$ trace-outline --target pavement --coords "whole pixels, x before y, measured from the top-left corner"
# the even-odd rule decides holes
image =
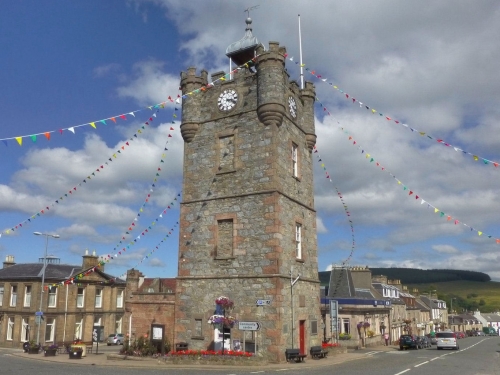
[[[43,353],[35,354],[31,354],[25,353],[21,350],[12,350],[10,354],[14,356],[30,360],[69,364],[82,365],[136,368],[158,368],[193,369],[202,367],[207,370],[207,365],[185,364],[171,364],[159,359],[125,356],[117,354],[103,353],[96,354],[90,353],[80,359],[69,359],[68,354],[58,354],[52,357],[44,357]],[[400,348],[393,346],[374,346],[358,350],[349,350],[345,353],[328,355],[326,358],[316,359],[311,359],[309,355],[304,362],[294,363],[296,362],[273,363],[260,366],[259,365],[251,366],[217,365],[210,366],[210,369],[237,369],[241,370],[246,369],[256,370],[263,369],[279,369],[300,367],[304,369],[328,366],[369,357],[377,352],[396,351]]]

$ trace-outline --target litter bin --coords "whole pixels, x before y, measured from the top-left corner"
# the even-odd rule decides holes
[[[176,352],[180,351],[184,351],[188,350],[188,343],[184,342],[180,342],[175,344],[175,350]]]

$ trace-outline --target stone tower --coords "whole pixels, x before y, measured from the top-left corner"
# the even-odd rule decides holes
[[[208,73],[204,70],[197,76],[195,67],[181,73],[181,87],[184,94],[181,131],[184,140],[183,193],[180,215],[180,237],[175,319],[175,341],[188,343],[190,349],[218,348],[218,338],[231,336],[231,340],[254,341],[260,355],[269,356],[270,361],[283,361],[285,348],[299,348],[307,354],[310,346],[321,344],[319,287],[317,258],[316,213],[314,208],[312,150],[316,139],[314,121],[315,87],[308,82],[302,90],[295,81],[290,81],[285,68],[285,49],[276,42],[270,42],[268,51],[253,37],[250,26],[251,20],[247,19],[247,29],[244,38],[228,47],[227,54],[240,69],[227,76],[223,71],[211,75],[213,85],[208,83]],[[216,312],[215,299],[220,296],[228,296],[235,304],[231,314],[239,321],[259,322],[261,327],[257,333],[239,331],[238,325],[222,334],[206,321]],[[257,300],[270,300],[270,305],[258,306]],[[292,288],[290,282],[300,276]],[[254,64],[244,64],[254,57]]]

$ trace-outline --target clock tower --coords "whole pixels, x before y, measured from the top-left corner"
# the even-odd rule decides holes
[[[233,349],[234,340],[245,341],[247,351],[254,351],[272,361],[284,361],[285,348],[297,348],[306,354],[311,346],[322,344],[317,255],[316,216],[314,204],[312,152],[316,139],[314,121],[315,87],[308,81],[302,90],[295,81],[291,81],[285,69],[285,48],[271,41],[267,50],[252,34],[251,21],[248,17],[245,36],[228,47],[226,54],[237,67],[228,74],[221,72],[212,74],[210,85],[207,72],[202,70],[198,76],[194,67],[180,74],[183,97],[181,132],[184,140],[183,191],[180,213],[180,233],[175,315],[175,342],[187,342],[190,349]],[[215,299],[222,295],[235,302],[230,314],[240,322],[257,322],[246,326],[259,331],[240,331],[238,323],[232,328],[208,324],[209,317],[216,313]]]

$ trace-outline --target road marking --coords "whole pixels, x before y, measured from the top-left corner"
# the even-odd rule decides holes
[[[276,369],[278,370],[274,370],[277,371],[287,371],[290,369]]]
[[[406,369],[406,370],[400,372],[393,375],[399,375],[404,373],[408,371],[410,371],[410,369]]]
[[[371,351],[364,354],[369,355],[373,355],[381,352],[379,351]]]
[[[423,362],[419,364],[414,366],[414,367],[418,367],[427,363],[429,363],[429,361],[424,361],[426,362]]]
[[[264,371],[263,370],[261,371],[249,372],[255,374],[259,373],[263,373]]]
[[[389,354],[409,354],[409,352],[403,351],[390,351],[385,353]]]
[[[432,359],[429,361],[433,361],[439,359],[439,357],[436,357]]]

